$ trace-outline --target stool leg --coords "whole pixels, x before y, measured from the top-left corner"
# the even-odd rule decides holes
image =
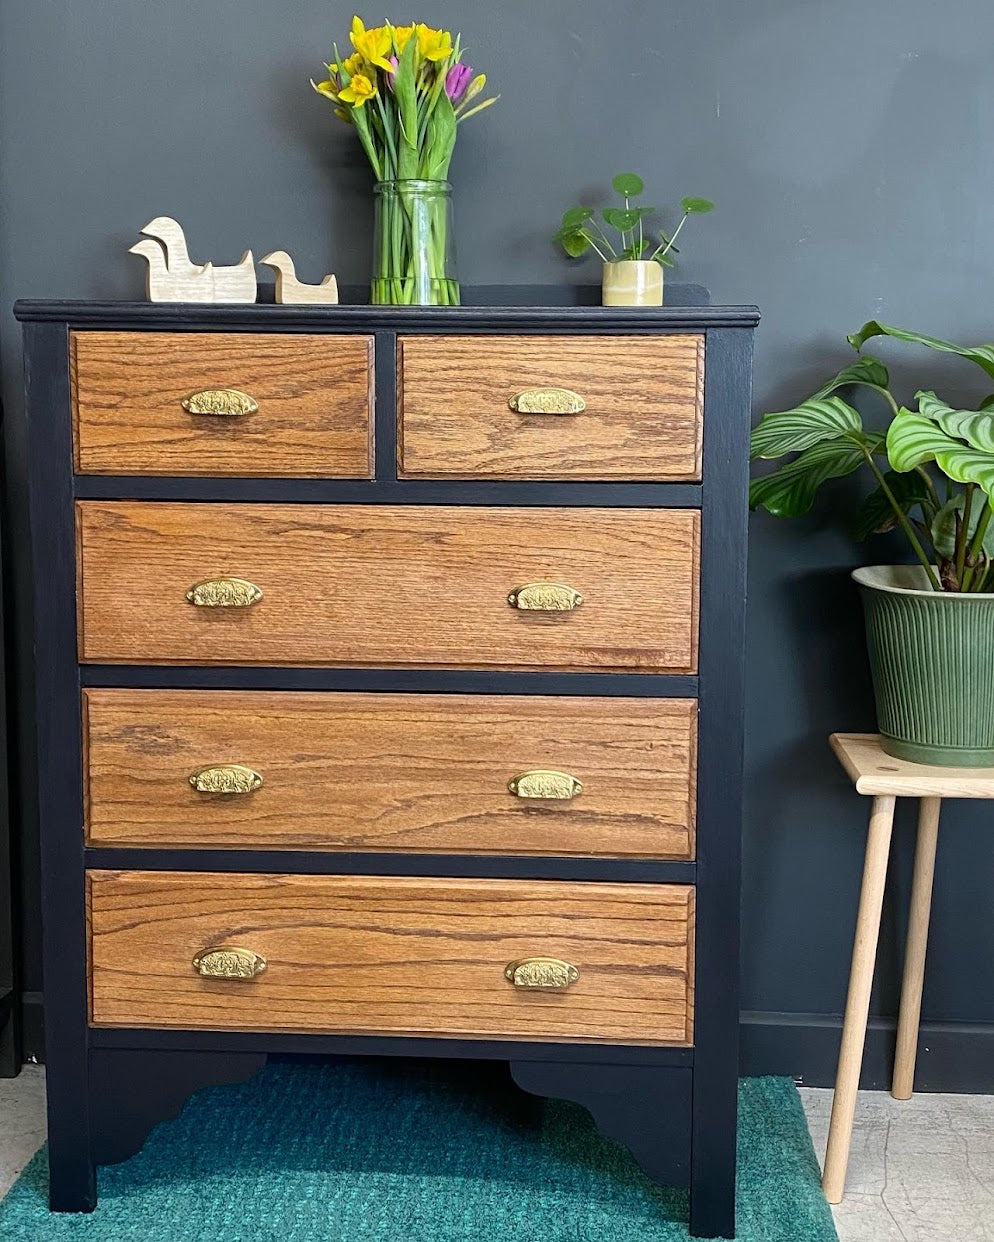
[[[879,796],[874,799],[871,810],[847,1001],[822,1183],[827,1200],[832,1204],[842,1200],[861,1067],[896,799],[892,796]]]
[[[919,815],[908,930],[906,944],[895,1063],[891,1094],[895,1099],[906,1100],[912,1098],[924,974],[941,803],[941,797],[921,798]]]

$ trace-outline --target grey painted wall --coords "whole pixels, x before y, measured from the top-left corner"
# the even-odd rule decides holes
[[[993,21],[988,0],[751,0],[435,3],[414,6],[417,16],[462,29],[470,62],[487,70],[503,100],[464,129],[454,160],[461,273],[465,283],[585,282],[594,269],[569,265],[546,240],[563,207],[627,167],[643,172],[654,199],[672,203],[688,192],[712,196],[720,210],[689,228],[679,278],[710,286],[715,302],[757,302],[764,311],[756,358],[756,410],[782,407],[847,357],[843,336],[871,315],[970,342],[990,339],[994,254]],[[133,298],[141,293],[141,263],[124,252],[150,215],[172,213],[186,224],[194,254],[232,262],[244,247],[291,249],[306,279],[334,269],[345,283],[367,279],[370,206],[369,177],[352,136],[308,86],[335,38],[345,39],[352,9],[337,0],[44,0],[8,0],[0,9],[0,266],[4,399],[10,409],[19,401],[19,342],[8,308],[14,296]],[[789,528],[761,515],[753,520],[749,642],[748,805],[745,833],[744,1005],[752,1011],[837,1014],[843,1002],[866,812],[826,753],[831,729],[872,727],[860,618],[846,573],[861,554],[822,512]],[[932,1021],[994,1022],[994,935],[990,919],[994,845],[990,812],[960,804],[949,810],[940,852],[935,923],[924,1010]],[[883,347],[884,356],[905,358],[904,389],[935,383],[956,401],[980,392],[970,369]],[[879,1012],[893,1013],[903,901],[886,910]],[[33,849],[23,846],[27,919],[25,984],[38,987]],[[16,508],[22,497],[22,445],[12,435],[9,487]],[[904,824],[894,869],[906,896],[911,840]],[[24,531],[15,519],[8,536],[16,574],[22,562]],[[782,1071],[811,1072],[804,1064],[782,1063]]]

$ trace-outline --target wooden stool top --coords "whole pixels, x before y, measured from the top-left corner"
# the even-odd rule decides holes
[[[860,794],[917,797],[940,797],[982,799],[994,798],[994,768],[949,767],[915,763],[890,756],[882,748],[879,734],[837,734],[830,735],[830,745]]]

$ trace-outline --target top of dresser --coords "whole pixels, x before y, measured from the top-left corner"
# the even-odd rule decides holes
[[[209,330],[213,328],[255,330],[297,330],[388,329],[513,331],[567,326],[597,331],[655,332],[756,326],[760,311],[754,306],[677,305],[658,308],[581,305],[465,305],[457,307],[370,306],[358,304],[330,306],[303,306],[263,304],[205,304],[70,300],[17,300],[13,313],[21,322],[60,322],[79,328],[124,328]]]

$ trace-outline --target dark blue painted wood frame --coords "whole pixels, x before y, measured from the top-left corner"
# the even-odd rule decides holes
[[[136,1151],[148,1129],[199,1084],[253,1074],[268,1052],[466,1057],[508,1060],[517,1083],[530,1091],[574,1099],[588,1106],[605,1132],[627,1143],[647,1171],[662,1182],[690,1185],[692,1233],[702,1236],[733,1236],[738,1016],[738,946],[747,453],[755,308],[689,307],[651,311],[589,307],[338,308],[170,306],[114,303],[20,302],[14,310],[24,323],[34,589],[36,756],[42,860],[51,1199],[53,1210],[91,1210],[96,1200],[94,1165]],[[430,671],[78,666],[76,652],[74,500],[89,498],[269,502],[701,507],[702,565],[698,676]],[[700,697],[697,861],[337,855],[277,851],[84,849],[82,829],[82,746],[79,705],[81,685],[246,688],[302,688]],[[696,999],[693,1049],[440,1039],[88,1029],[84,879],[86,866],[535,877],[696,883]],[[394,373],[396,335],[409,330],[432,332],[630,334],[704,331],[707,343],[703,484],[397,481]],[[72,475],[68,331],[89,329],[375,333],[376,341],[376,472],[372,481],[160,478]],[[163,1089],[142,1093],[151,1075]]]

